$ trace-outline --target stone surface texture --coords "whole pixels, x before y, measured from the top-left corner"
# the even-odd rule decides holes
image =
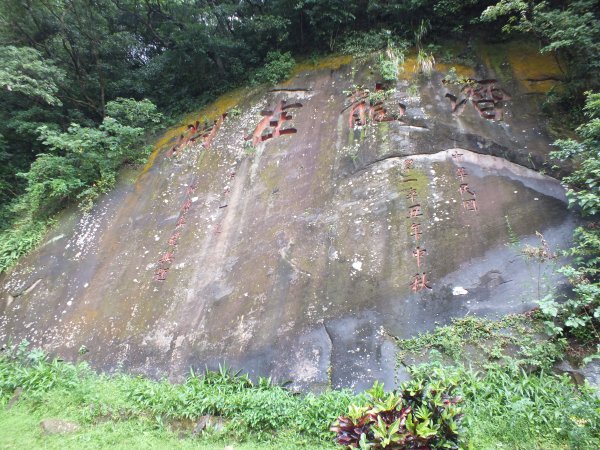
[[[191,118],[211,122],[233,105],[241,114],[229,114],[205,146],[198,140],[168,156],[178,130],[166,135],[144,170],[124,172],[118,187],[99,202],[91,213],[66,212],[40,248],[0,278],[0,340],[24,340],[74,361],[82,344],[90,351],[83,357],[99,369],[111,370],[121,365],[130,371],[179,380],[193,368],[216,368],[220,362],[256,375],[269,375],[279,382],[291,380],[298,389],[321,389],[327,386],[361,389],[378,379],[391,386],[397,376],[394,337],[406,338],[467,314],[491,317],[530,310],[535,300],[564,281],[554,272],[559,260],[541,265],[520,256],[519,245],[540,245],[536,232],[542,233],[553,249],[567,247],[576,222],[567,210],[564,190],[557,180],[533,170],[544,166],[552,142],[539,111],[540,89],[527,80],[544,78],[551,62],[525,64],[509,47],[480,47],[474,68],[459,67],[459,73],[477,80],[495,79],[496,119],[485,119],[470,100],[454,114],[448,93],[461,100],[461,86],[442,82],[449,67],[440,64],[430,78],[406,71],[380,109],[363,121],[349,91],[376,90],[377,74],[368,63],[349,60],[300,71],[275,91],[242,92]],[[262,121],[273,137],[252,145],[251,136]],[[290,108],[264,122],[281,102]],[[478,105],[489,113],[491,103]],[[276,135],[290,127],[298,131]]]
[[[77,432],[80,428],[78,424],[73,422],[68,421],[59,419],[45,419],[40,422],[40,426],[43,433],[48,435],[55,434],[60,434]]]

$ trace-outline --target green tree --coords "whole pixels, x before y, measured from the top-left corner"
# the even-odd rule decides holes
[[[157,106],[147,99],[137,101],[133,99],[117,98],[107,104],[106,109],[107,116],[114,118],[120,123],[127,126],[142,128],[146,130],[151,130],[161,123],[163,115],[157,111]]]
[[[300,10],[308,17],[308,21],[313,30],[313,33],[316,39],[327,43],[327,47],[331,52],[335,47],[336,41],[341,31],[347,28],[356,18],[356,10],[358,6],[357,2],[350,2],[339,0],[330,0],[325,2],[317,0],[300,0],[295,4],[295,9]]]
[[[39,155],[27,173],[19,174],[27,180],[26,194],[17,208],[28,211],[38,218],[48,217],[62,208],[67,202],[77,200],[86,209],[90,208],[97,197],[111,189],[115,184],[117,172],[123,164],[142,162],[148,152],[143,145],[144,129],[123,124],[113,117],[106,117],[98,128],[82,127],[73,123],[66,132],[55,131],[43,126],[40,130],[40,139],[49,151]],[[108,107],[118,109],[122,106],[109,103]]]
[[[10,92],[19,93],[29,97],[38,98],[51,105],[61,105],[61,101],[57,97],[58,87],[55,81],[65,76],[63,71],[53,65],[51,61],[44,60],[38,51],[28,47],[0,46],[0,86]]]
[[[562,179],[570,185],[567,194],[571,206],[578,208],[583,215],[591,219],[587,226],[577,228],[574,235],[575,245],[567,252],[573,259],[573,263],[562,268],[561,272],[567,276],[573,286],[573,296],[560,304],[547,298],[541,305],[542,309],[549,317],[558,319],[560,327],[565,327],[578,337],[586,341],[595,341],[600,343],[600,335],[597,328],[600,323],[600,229],[597,220],[600,216],[600,94],[588,92],[584,111],[588,121],[577,129],[582,140],[560,140],[555,143],[560,149],[551,155],[560,160],[572,162],[576,167],[572,174]]]

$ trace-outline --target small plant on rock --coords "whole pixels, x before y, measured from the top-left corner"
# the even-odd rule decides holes
[[[402,385],[401,390],[385,394],[382,384],[376,382],[371,390],[367,391],[370,400],[366,406],[350,405],[348,415],[339,417],[330,429],[336,433],[336,442],[346,448],[412,450],[457,449],[462,416],[459,404],[462,400],[452,394],[456,386],[456,382],[447,380],[436,382],[417,378]]]
[[[417,57],[417,64],[421,73],[422,73],[427,77],[431,76],[435,63],[435,59],[433,54],[428,53],[423,50],[419,50]]]
[[[541,291],[542,265],[545,263],[556,259],[559,256],[551,250],[548,243],[542,234],[536,231],[536,235],[539,239],[540,243],[538,246],[533,246],[526,244],[521,250],[521,254],[529,261],[537,262],[538,267],[537,282],[537,301],[541,301]]]
[[[414,34],[415,38],[415,44],[417,51],[417,66],[420,72],[427,77],[429,77],[433,71],[433,68],[435,64],[435,60],[433,52],[429,53],[423,47],[423,39],[429,31],[431,27],[429,21],[422,20]]]
[[[385,82],[391,84],[396,82],[400,73],[403,68],[402,66],[404,62],[404,54],[403,50],[396,47],[390,38],[385,52],[379,56],[379,69],[382,77]]]

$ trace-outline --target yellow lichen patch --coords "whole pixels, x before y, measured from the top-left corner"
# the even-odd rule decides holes
[[[561,79],[564,75],[558,64],[554,55],[549,53],[542,54],[534,50],[528,55],[518,52],[513,52],[509,53],[509,62],[517,79],[531,92],[546,92],[555,85],[557,79]]]
[[[413,78],[421,72],[418,66],[417,55],[416,50],[412,49],[406,54],[403,62],[399,68],[399,79],[409,79]],[[475,72],[473,68],[459,63],[435,63],[433,67],[434,71],[444,74],[448,72],[453,67],[455,68],[457,76],[463,78],[475,77]]]
[[[406,54],[403,62],[399,66],[399,79],[409,79],[414,77],[418,73],[417,60],[417,54],[412,50],[407,54]]]
[[[455,68],[456,74],[459,78],[475,78],[475,72],[474,68],[464,65],[459,64],[437,63],[433,68],[438,72],[444,74],[448,73],[451,68]]]
[[[325,69],[332,70],[336,70],[343,66],[351,63],[354,58],[350,55],[335,55],[321,58],[318,61],[314,62],[307,60],[299,62],[294,68],[291,78],[283,84],[289,83],[294,77],[303,72],[323,70]]]
[[[215,119],[237,105],[248,91],[245,89],[237,89],[221,96],[212,103],[198,111],[191,113],[184,117],[178,125],[168,129],[156,143],[150,156],[140,175],[145,174],[153,165],[155,160],[165,146],[173,141],[187,130],[187,125],[198,120],[202,122],[206,120],[212,123]]]
[[[486,45],[479,45],[478,50],[487,66],[493,69],[499,76],[507,75],[507,69],[519,81],[526,91],[544,93],[551,89],[564,75],[556,58],[553,53],[540,53],[539,47],[533,42],[512,41],[504,44]]]

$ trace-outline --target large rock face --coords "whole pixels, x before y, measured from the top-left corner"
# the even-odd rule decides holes
[[[407,337],[468,313],[491,317],[531,309],[535,300],[560,283],[551,263],[538,264],[519,255],[519,244],[539,245],[535,232],[541,232],[552,248],[567,246],[575,222],[566,209],[563,187],[554,179],[529,169],[540,167],[551,147],[537,107],[539,96],[531,85],[555,69],[545,60],[531,68],[503,48],[481,48],[477,70],[459,66],[459,74],[482,82],[461,86],[442,82],[447,66],[425,79],[407,71],[385,104],[370,106],[365,89],[375,93],[377,78],[367,64],[337,59],[311,70],[299,70],[293,79],[271,92],[238,93],[191,119],[195,141],[163,139],[147,168],[139,173],[125,173],[119,187],[99,203],[91,214],[67,213],[39,249],[1,279],[0,333],[3,340],[24,338],[60,356],[75,359],[82,344],[91,351],[85,356],[95,366],[106,370],[119,366],[157,376],[183,377],[190,367],[214,367],[220,362],[280,381],[291,379],[298,387],[348,386],[361,389],[377,378],[392,384],[395,373],[395,347],[391,336]],[[194,124],[195,119],[217,120],[212,128]],[[221,115],[234,104],[239,114]],[[521,49],[521,58],[534,58]]]

